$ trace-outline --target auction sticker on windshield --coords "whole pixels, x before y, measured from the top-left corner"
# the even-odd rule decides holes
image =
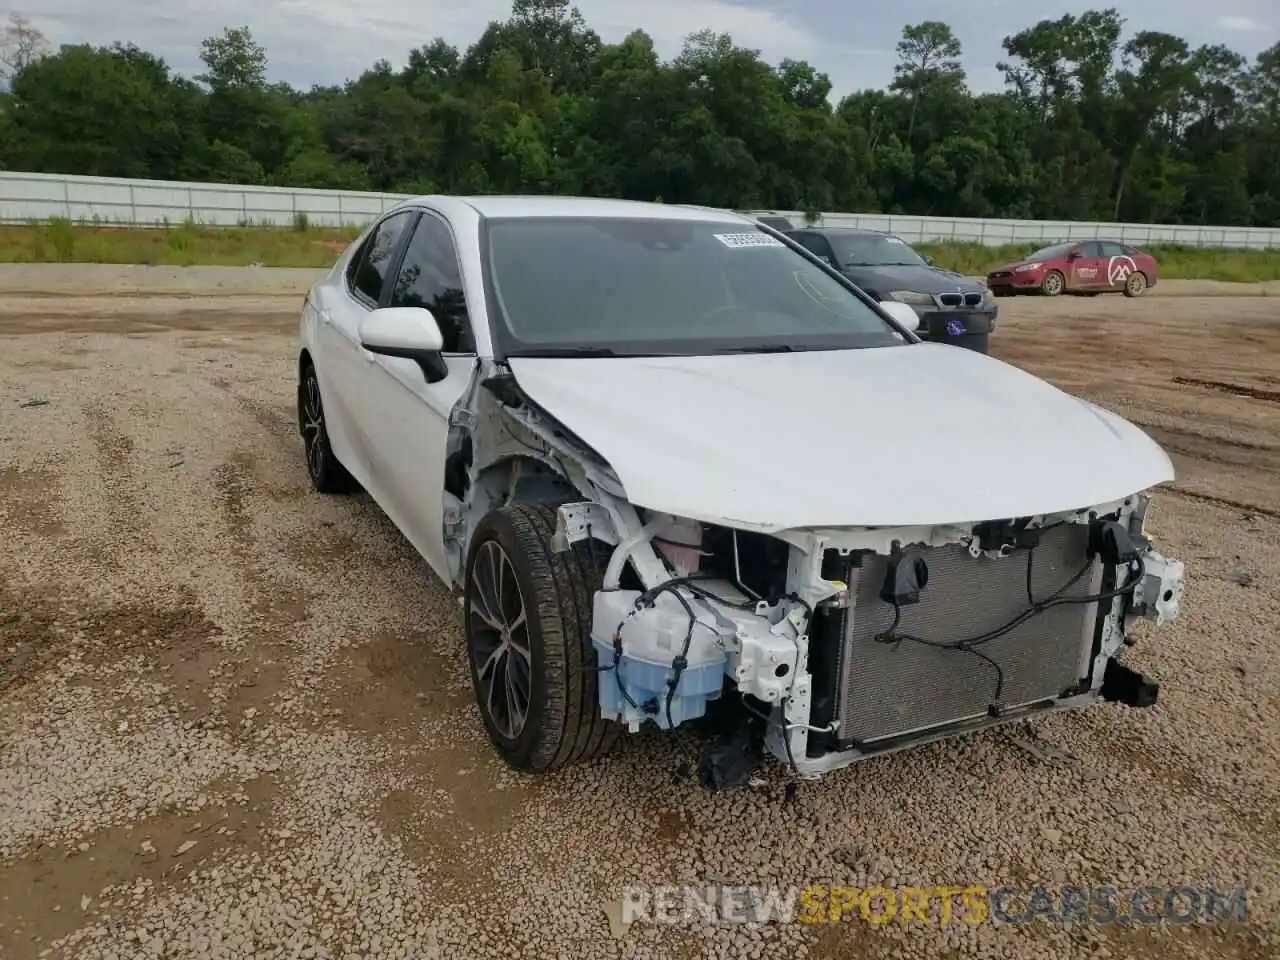
[[[727,247],[734,248],[767,247],[781,247],[785,245],[775,238],[763,233],[753,232],[746,232],[742,233],[733,233],[715,234],[716,238]]]

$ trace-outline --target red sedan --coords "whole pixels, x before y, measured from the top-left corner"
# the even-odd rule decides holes
[[[1112,241],[1091,240],[1063,243],[1038,250],[1022,260],[1000,266],[987,274],[986,283],[996,297],[1025,293],[1038,293],[1048,296],[1057,296],[1064,293],[1093,295],[1110,292],[1122,292],[1128,297],[1138,297],[1158,282],[1157,262],[1154,257],[1130,245]]]

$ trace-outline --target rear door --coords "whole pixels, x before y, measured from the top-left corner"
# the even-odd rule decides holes
[[[1118,291],[1123,289],[1130,275],[1138,269],[1135,259],[1130,254],[1127,248],[1120,243],[1103,241],[1100,245],[1105,267],[1106,289]]]
[[[320,317],[317,366],[328,429],[336,455],[374,497],[378,499],[377,454],[370,439],[367,408],[362,393],[366,370],[373,356],[360,345],[359,330],[360,320],[379,303],[418,210],[408,209],[391,214],[374,226],[352,258],[340,284],[325,289],[325,301],[315,304]]]
[[[1095,241],[1079,243],[1073,252],[1074,256],[1070,255],[1069,270],[1067,281],[1069,289],[1086,291],[1099,289],[1105,286],[1106,280],[1105,262],[1102,255],[1101,245]]]

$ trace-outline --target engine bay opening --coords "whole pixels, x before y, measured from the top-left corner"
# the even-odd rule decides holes
[[[672,520],[661,527],[652,537],[653,548],[665,561],[675,577],[726,581],[733,584],[750,599],[775,603],[785,595],[790,547],[784,541],[765,535],[686,520]]]

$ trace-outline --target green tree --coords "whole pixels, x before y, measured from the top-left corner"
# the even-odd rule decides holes
[[[225,28],[221,35],[205,39],[201,45],[200,59],[206,65],[206,72],[196,78],[215,91],[231,89],[257,90],[266,87],[267,56],[265,50],[253,40],[249,26]]]
[[[966,87],[959,40],[945,22],[929,21],[904,27],[893,83],[884,90],[835,91],[820,65],[792,58],[774,64],[712,29],[691,34],[676,58],[664,62],[642,30],[606,45],[569,0],[514,0],[507,18],[492,23],[465,49],[428,37],[408,48],[402,68],[384,58],[344,84],[301,91],[270,80],[270,61],[247,27],[229,27],[200,45],[204,69],[193,80],[176,75],[161,60],[133,46],[67,46],[54,53],[27,21],[13,18],[0,31],[0,59],[13,91],[0,97],[0,166],[47,171],[412,192],[568,192],[732,207],[1060,219],[1120,219],[1208,224],[1280,225],[1280,44],[1249,62],[1220,44],[1194,47],[1182,38],[1148,28],[1132,30],[1113,7],[1047,17],[1003,38],[1004,91],[974,95]]]
[[[902,39],[897,46],[899,61],[895,68],[893,88],[908,92],[911,106],[908,118],[906,141],[912,142],[919,105],[927,91],[940,88],[954,90],[964,84],[964,73],[959,61],[963,48],[947,24],[936,21],[927,21],[904,29]]]

